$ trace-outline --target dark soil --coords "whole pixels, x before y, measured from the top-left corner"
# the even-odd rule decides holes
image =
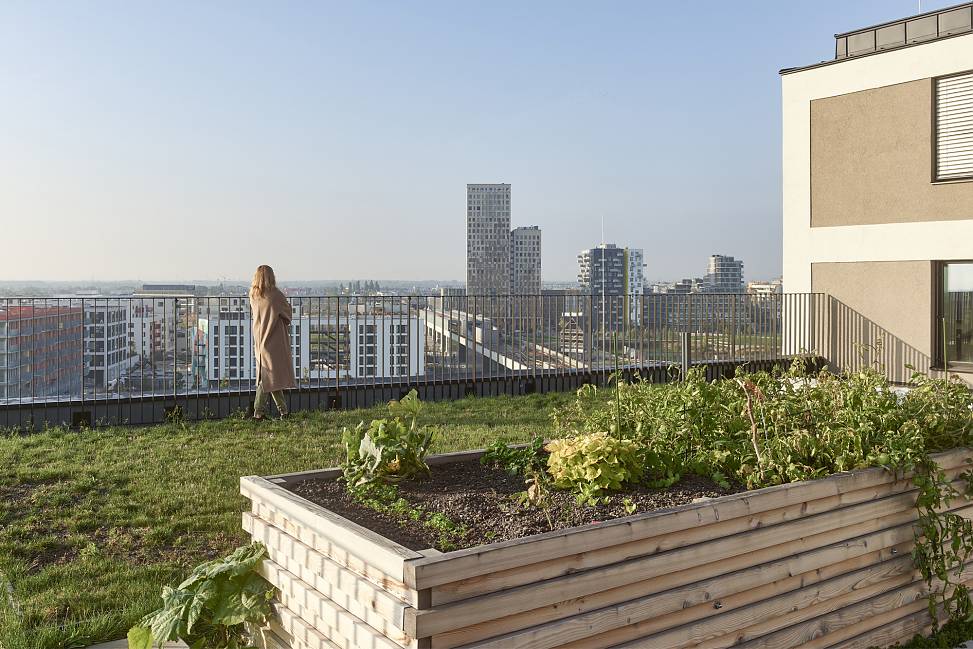
[[[402,522],[401,517],[378,512],[353,501],[342,482],[334,480],[305,480],[290,487],[293,492],[371,530],[414,550],[433,548],[449,550],[520,538],[551,531],[545,512],[535,507],[523,507],[516,504],[514,495],[526,489],[524,478],[472,461],[432,466],[432,476],[419,481],[398,482],[399,494],[414,506],[427,512],[444,514],[460,528],[461,532],[452,539],[452,547],[444,546],[434,532],[413,521]],[[639,485],[625,492],[611,495],[608,502],[591,507],[579,505],[573,493],[557,490],[551,492],[549,513],[555,530],[585,525],[689,503],[699,498],[716,497],[742,490],[727,490],[702,477],[686,476],[668,489],[652,489]],[[635,511],[627,512],[624,502],[627,498],[635,504]]]

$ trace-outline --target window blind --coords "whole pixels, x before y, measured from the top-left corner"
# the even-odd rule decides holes
[[[936,80],[936,179],[941,180],[968,177],[973,177],[973,72]]]

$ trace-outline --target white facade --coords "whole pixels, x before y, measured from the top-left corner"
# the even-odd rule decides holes
[[[909,222],[811,228],[811,102],[815,100],[955,73],[973,68],[973,35],[965,35],[921,44],[789,73],[782,75],[783,147],[783,283],[785,292],[811,292],[811,264],[823,262],[853,262],[964,259],[970,258],[973,238],[973,220],[920,220],[927,215],[917,215],[917,222]]]
[[[425,325],[421,319],[397,316],[366,316],[334,317],[302,316],[296,311],[290,326],[291,349],[295,374],[299,381],[313,381],[340,378],[394,378],[424,375]],[[215,318],[200,318],[198,322],[195,373],[203,385],[232,385],[257,379],[249,312],[226,311]]]
[[[758,295],[773,295],[782,293],[782,282],[779,278],[768,282],[762,281],[752,281],[748,283],[746,292],[749,294]]]
[[[714,293],[738,293],[743,291],[744,286],[743,261],[730,256],[716,254],[709,257],[707,271],[704,280],[704,291]]]
[[[164,355],[168,342],[164,333],[164,323],[162,319],[149,315],[132,316],[129,321],[129,336],[131,349],[139,357],[146,360],[153,360]]]
[[[425,322],[417,319],[409,318],[380,316],[372,317],[351,318],[349,328],[353,333],[351,351],[350,376],[358,378],[368,377],[389,378],[412,376],[420,376],[424,374],[425,341]]]
[[[87,300],[84,305],[84,354],[85,384],[95,387],[111,387],[123,374],[133,363],[129,349],[129,335],[130,305],[127,300],[109,300]]]
[[[623,322],[623,305],[627,305],[627,318],[629,323],[638,323],[641,319],[640,301],[645,286],[644,275],[645,262],[643,250],[635,248],[621,248],[614,244],[599,244],[598,246],[580,252],[578,256],[579,267],[578,284],[581,291],[585,294],[599,296],[608,296],[610,304],[606,305],[607,313],[603,315],[611,322]],[[592,307],[595,320],[600,321],[603,317],[601,305],[596,299]],[[611,300],[611,296],[624,296],[625,300]]]
[[[644,253],[642,249],[628,248],[627,293],[633,297],[642,295],[644,287],[644,267],[645,269]]]

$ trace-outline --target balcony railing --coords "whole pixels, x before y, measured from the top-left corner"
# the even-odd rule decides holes
[[[556,384],[566,389],[620,372],[665,378],[673,366],[697,364],[730,368],[745,362],[765,366],[832,346],[827,325],[830,299],[820,294],[700,294],[586,295],[568,291],[537,295],[471,296],[437,295],[292,297],[291,345],[297,388],[288,393],[296,407],[344,407],[367,404],[356,399],[392,399],[412,387],[444,390],[443,395],[518,393]],[[248,408],[256,378],[247,299],[231,307],[224,296],[204,297],[13,298],[0,300],[0,323],[10,317],[63,317],[76,324],[81,313],[87,322],[83,332],[68,327],[40,336],[9,334],[0,343],[47,359],[43,367],[35,367],[29,380],[9,371],[0,388],[0,427],[64,422],[68,412],[75,419],[113,422],[158,420],[175,412],[194,417],[229,414],[226,397],[239,409]],[[119,313],[127,314],[121,328],[116,320]],[[135,413],[151,406],[151,415]]]

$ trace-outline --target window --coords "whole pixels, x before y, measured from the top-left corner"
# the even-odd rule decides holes
[[[937,321],[937,355],[942,365],[946,367],[967,366],[973,369],[973,262],[951,262],[941,264],[939,276],[939,311]]]
[[[973,178],[973,73],[969,72],[942,78],[936,80],[935,136],[934,175],[935,180],[948,180]]]

